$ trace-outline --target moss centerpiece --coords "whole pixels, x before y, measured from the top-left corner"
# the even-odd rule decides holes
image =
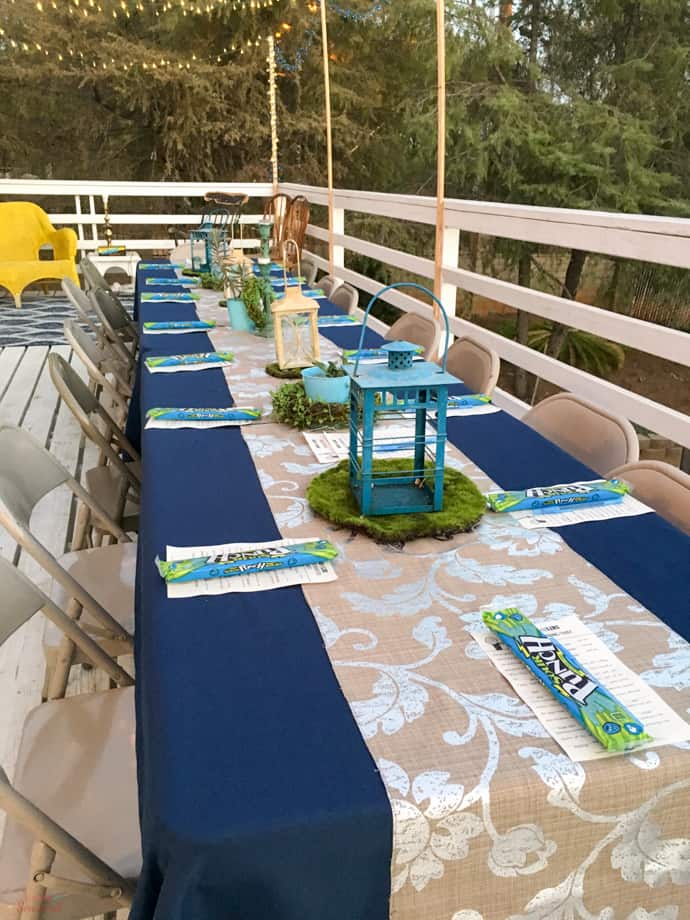
[[[284,384],[272,394],[273,412],[277,420],[299,430],[334,428],[343,428],[347,426],[349,418],[349,408],[346,404],[330,403],[324,403],[312,400],[307,396],[302,382]]]
[[[485,497],[470,480],[457,470],[445,468],[443,508],[437,512],[422,512],[365,517],[361,514],[359,506],[350,488],[348,459],[343,461],[315,477],[307,488],[307,498],[312,510],[334,524],[365,534],[380,543],[401,543],[424,537],[446,537],[471,530],[480,520],[486,509]],[[374,460],[374,469],[381,472],[408,471],[411,461],[404,459]]]

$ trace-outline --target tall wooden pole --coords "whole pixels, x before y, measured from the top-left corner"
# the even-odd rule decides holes
[[[327,165],[328,199],[328,239],[329,261],[329,274],[334,274],[334,198],[333,175],[333,155],[332,132],[330,86],[326,5],[326,0],[320,0],[321,24],[323,55],[323,63],[325,99]]]
[[[277,118],[276,91],[276,70],[275,47],[274,39],[273,35],[268,35],[268,46],[269,93],[270,122],[271,134],[271,169],[272,177],[273,195],[278,194],[278,183],[279,179],[278,170],[278,141]]]
[[[444,231],[445,193],[446,126],[446,91],[445,18],[445,0],[437,0],[436,5],[437,35],[437,177],[437,202],[434,291],[437,298],[441,299],[443,278]],[[434,314],[437,318],[439,314],[438,305],[434,304]]]

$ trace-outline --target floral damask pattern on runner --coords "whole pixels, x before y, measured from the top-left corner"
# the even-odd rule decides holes
[[[690,646],[572,550],[553,531],[527,531],[506,518],[486,516],[474,531],[446,541],[418,540],[401,548],[383,547],[314,519],[304,496],[309,480],[321,470],[299,432],[268,422],[242,430],[280,530],[285,537],[310,536],[318,530],[339,546],[338,582],[304,588],[337,677],[386,788],[394,817],[391,918],[406,920],[688,920],[690,910],[690,743],[584,764],[570,762],[472,639],[483,610],[514,605],[535,621],[575,614],[686,719],[690,708]],[[232,346],[237,362],[224,372],[238,401],[269,393],[277,384],[262,373],[273,354],[270,342],[220,329],[211,335],[216,348]],[[495,484],[454,449],[451,460],[484,490]]]

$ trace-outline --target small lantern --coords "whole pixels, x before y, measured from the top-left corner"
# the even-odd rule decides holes
[[[320,352],[318,325],[318,302],[303,295],[301,285],[299,251],[297,251],[297,283],[289,286],[287,270],[283,268],[284,288],[284,296],[274,301],[271,307],[273,315],[277,363],[281,369],[307,367],[319,360]],[[283,263],[286,264],[285,254],[287,245],[291,243],[298,247],[292,239],[283,244]]]
[[[385,288],[371,299],[366,312],[358,351],[362,349],[366,320],[373,305],[384,292],[397,287],[414,287],[427,293],[440,307],[446,323],[446,342],[442,364],[413,360],[420,349],[408,342],[390,342],[381,349],[387,354],[387,364],[360,365],[359,359],[347,368],[351,378],[349,471],[350,487],[364,516],[441,511],[443,499],[448,386],[461,382],[445,370],[449,333],[447,317],[442,305],[431,292],[419,285],[401,282]],[[387,422],[398,422],[397,429],[374,423],[385,414]],[[402,460],[393,468],[376,462],[393,458]],[[435,425],[428,424],[433,411]]]

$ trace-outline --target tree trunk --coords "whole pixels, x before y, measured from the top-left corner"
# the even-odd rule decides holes
[[[520,256],[518,264],[518,283],[524,287],[531,287],[531,253],[527,251]],[[527,311],[517,310],[517,342],[526,346],[528,342],[529,325],[530,319]],[[515,377],[515,394],[520,400],[525,400],[527,395],[527,371],[520,367],[516,366]]]
[[[561,297],[575,300],[588,252],[574,249],[571,252],[570,258],[561,292]],[[565,341],[568,327],[562,324],[554,323],[546,353],[553,357],[558,357]]]
[[[480,237],[478,233],[466,233],[465,236],[468,242],[468,249],[467,270],[475,273],[477,269]],[[461,314],[463,318],[468,319],[472,316],[474,301],[474,295],[468,291],[463,291],[463,304]]]
[[[509,25],[513,14],[513,5],[512,0],[505,2],[505,0],[501,0],[499,7],[499,22],[502,24]]]
[[[605,304],[611,310],[616,311],[617,297],[621,271],[621,259],[615,258],[613,264],[613,268],[605,294]]]

